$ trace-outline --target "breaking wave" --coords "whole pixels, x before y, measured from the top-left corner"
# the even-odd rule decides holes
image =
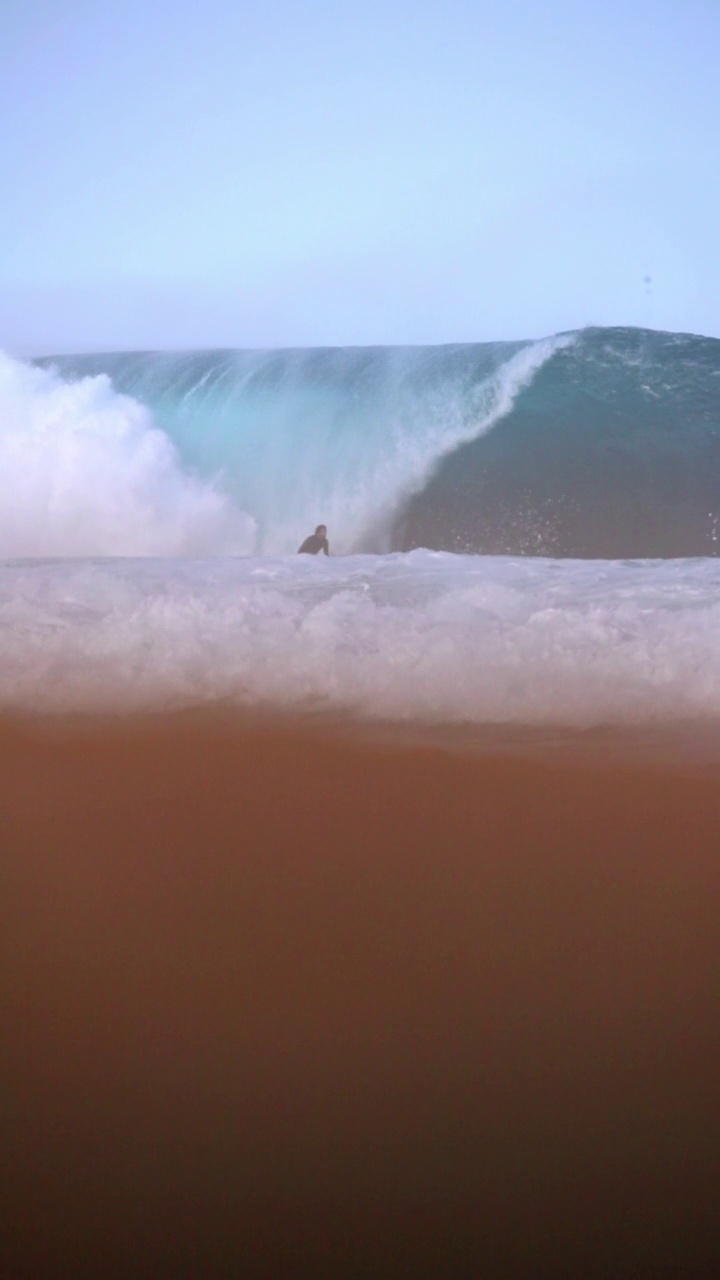
[[[333,552],[429,549],[481,554],[535,555],[565,558],[666,558],[717,555],[720,524],[720,341],[684,335],[606,328],[532,342],[431,347],[120,354],[62,357],[26,365],[5,357],[0,364],[0,555],[200,555],[214,553],[288,554],[317,522],[329,524]]]

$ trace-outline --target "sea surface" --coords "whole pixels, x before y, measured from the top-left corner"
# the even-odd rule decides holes
[[[62,712],[220,705],[345,714],[392,722],[460,725],[589,727],[720,723],[720,561],[720,340],[631,329],[591,329],[537,341],[432,347],[63,355],[31,362],[0,356],[0,709]],[[297,557],[298,543],[321,521],[329,526],[331,558]]]

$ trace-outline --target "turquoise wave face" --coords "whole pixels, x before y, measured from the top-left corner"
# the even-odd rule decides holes
[[[428,548],[479,553],[622,558],[716,555],[720,514],[720,340],[608,328],[531,343],[268,352],[132,353],[55,358],[51,362],[66,379],[106,372],[117,389],[144,403],[178,450],[184,467],[226,495],[255,525],[254,551],[290,552],[317,522],[329,524],[333,549],[342,551]]]

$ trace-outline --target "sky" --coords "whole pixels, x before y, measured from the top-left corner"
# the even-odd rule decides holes
[[[17,355],[115,349],[432,343],[530,338],[592,324],[626,324],[720,336],[720,0],[384,0],[127,0],[115,7],[92,0],[4,0],[0,72],[0,346]]]

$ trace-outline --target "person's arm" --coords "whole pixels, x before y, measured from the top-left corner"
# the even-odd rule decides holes
[[[323,551],[326,556],[329,556],[329,543],[327,537],[324,541]]]

